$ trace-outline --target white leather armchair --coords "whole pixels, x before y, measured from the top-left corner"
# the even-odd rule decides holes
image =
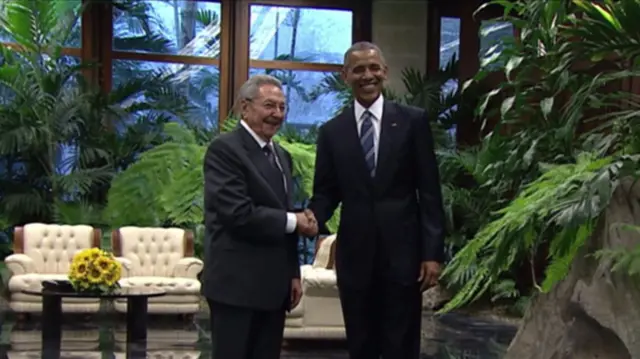
[[[85,225],[63,225],[32,223],[21,227],[16,227],[14,231],[14,254],[5,258],[5,263],[11,274],[8,284],[10,295],[9,306],[16,313],[39,313],[42,309],[42,301],[40,296],[29,295],[21,292],[28,289],[40,288],[43,280],[67,280],[68,272],[73,257],[78,251],[94,247],[100,247],[101,237],[101,230]],[[90,313],[98,312],[100,308],[100,300],[95,298],[64,298],[62,302],[63,312]]]
[[[194,257],[194,238],[192,232],[177,228],[130,227],[121,228],[112,232],[112,247],[114,254],[122,264],[123,268],[122,278],[119,283],[123,287],[151,286],[163,289],[168,293],[163,296],[150,298],[148,307],[149,313],[177,314],[194,314],[200,310],[200,282],[197,277],[203,267],[203,262],[199,259]],[[125,313],[127,309],[126,299],[115,299],[114,306],[116,311]]]
[[[284,335],[285,339],[345,339],[346,335],[337,285],[335,270],[335,256],[336,234],[322,239],[318,239],[315,257],[313,264],[301,266],[301,279],[303,290],[303,296],[299,305],[287,314]]]

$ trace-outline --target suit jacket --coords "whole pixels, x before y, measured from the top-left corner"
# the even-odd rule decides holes
[[[204,161],[204,197],[206,234],[204,267],[202,278],[202,292],[205,297],[226,304],[265,310],[273,310],[287,307],[292,277],[299,277],[297,234],[285,234],[286,212],[292,210],[292,160],[289,153],[275,143],[274,147],[286,179],[288,191],[285,199],[277,195],[273,180],[273,168],[261,148],[248,131],[240,126],[231,132],[220,135],[209,145]]]
[[[342,205],[336,252],[336,267],[339,285],[355,287],[368,285],[374,280],[373,275],[376,262],[383,261],[388,279],[407,285],[417,281],[421,261],[444,261],[444,215],[438,169],[430,126],[424,110],[384,100],[375,177],[371,177],[367,169],[357,129],[354,108],[350,107],[320,127],[317,142],[317,152],[313,196],[308,207],[314,212],[319,223],[329,220],[340,201]]]

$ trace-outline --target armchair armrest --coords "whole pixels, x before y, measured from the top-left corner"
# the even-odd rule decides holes
[[[131,276],[131,274],[132,262],[128,259],[124,257],[116,257],[115,259],[121,264],[122,268],[121,278],[126,278]]]
[[[174,268],[173,273],[173,277],[179,277],[186,278],[197,279],[198,274],[202,271],[203,267],[203,261],[197,258],[191,257],[186,257],[178,260]]]
[[[304,280],[305,277],[307,272],[313,270],[313,266],[309,264],[303,264],[305,265],[301,265],[300,268],[301,279]]]
[[[307,289],[318,290],[338,290],[337,285],[337,280],[335,271],[331,269],[318,268],[314,268],[309,270],[305,271],[305,275],[302,282],[303,286],[303,290],[306,292]]]
[[[12,275],[19,275],[24,274],[35,273],[35,264],[32,258],[24,254],[17,253],[7,256],[4,261],[8,269],[11,271]]]

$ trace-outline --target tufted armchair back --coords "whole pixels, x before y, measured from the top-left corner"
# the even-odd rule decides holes
[[[314,260],[312,266],[314,268],[334,269],[335,265],[335,250],[337,235],[334,234],[317,240]]]
[[[148,276],[171,277],[174,272],[174,268],[180,259],[194,256],[194,241],[192,232],[177,228],[139,227],[130,226],[121,228],[112,232],[112,248],[115,256],[127,258],[131,263],[129,270],[129,276]]]
[[[14,231],[14,253],[23,254],[30,258],[33,262],[35,273],[50,274],[67,274],[73,257],[78,251],[94,247],[100,247],[101,237],[101,231],[87,225],[66,225],[31,223],[21,227],[16,227]]]

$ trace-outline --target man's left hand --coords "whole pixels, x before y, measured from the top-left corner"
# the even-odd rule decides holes
[[[299,278],[293,278],[291,284],[291,301],[290,310],[293,310],[299,303],[301,299],[303,293],[302,290],[301,282]]]
[[[420,274],[418,280],[421,284],[421,291],[424,291],[436,285],[437,285],[441,272],[441,267],[440,263],[433,261],[425,261],[421,263]]]

